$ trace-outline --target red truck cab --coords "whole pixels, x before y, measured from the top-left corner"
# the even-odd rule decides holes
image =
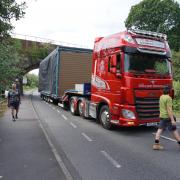
[[[159,98],[162,93],[162,89],[165,84],[172,88],[172,82],[171,53],[166,39],[166,35],[159,33],[140,30],[129,30],[124,32],[119,33],[106,37],[102,37],[96,38],[94,46],[93,55],[91,87],[91,96],[89,108],[89,113],[91,117],[98,118],[102,124],[104,128],[109,129],[111,128],[113,124],[125,126],[153,125],[159,121]]]

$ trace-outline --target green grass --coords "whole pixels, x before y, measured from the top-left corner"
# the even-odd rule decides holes
[[[2,117],[4,113],[7,109],[7,103],[6,99],[3,99],[3,101],[0,100],[0,117]]]
[[[25,86],[23,86],[23,90],[26,91],[32,90],[37,88],[38,87]]]

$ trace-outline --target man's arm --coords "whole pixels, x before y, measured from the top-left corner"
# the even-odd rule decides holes
[[[175,120],[174,119],[172,107],[172,99],[170,99],[169,101],[168,99],[167,105],[167,109],[168,115],[171,120],[172,124],[176,124]]]

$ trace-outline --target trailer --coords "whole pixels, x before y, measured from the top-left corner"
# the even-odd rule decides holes
[[[63,52],[61,47],[57,48],[57,50],[49,55],[40,65],[40,88],[41,96],[47,100],[49,98],[58,103],[63,107],[70,110],[73,115],[79,115],[85,118],[89,118],[90,117],[98,120],[105,129],[111,129],[113,125],[124,126],[139,126],[143,125],[150,126],[156,125],[159,121],[159,97],[161,96],[163,87],[168,85],[171,89],[171,96],[173,96],[172,77],[172,72],[171,53],[168,44],[166,35],[161,33],[139,30],[128,30],[105,37],[100,37],[95,39],[94,47],[93,51],[85,49],[79,49],[73,48],[73,53],[70,59],[67,58],[63,59],[68,51]],[[78,61],[73,60],[73,56],[79,56],[76,52],[80,53],[81,58],[74,58]],[[50,70],[46,67],[51,67]]]
[[[52,101],[56,104],[61,101],[64,93],[68,91],[70,92],[73,91],[74,93],[74,84],[81,84],[85,82],[89,83],[91,80],[91,70],[92,62],[92,50],[90,49],[76,48],[69,47],[59,46],[52,52],[40,63],[39,72],[39,92],[41,92],[41,96],[42,98],[47,100],[48,101]]]

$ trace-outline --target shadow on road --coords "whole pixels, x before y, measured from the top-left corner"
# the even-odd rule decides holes
[[[144,126],[139,126],[137,127],[114,127],[113,131],[117,133],[120,133],[126,135],[133,136],[131,135],[136,135],[140,134],[147,133],[155,132],[157,129],[157,127],[155,126],[150,127]]]

